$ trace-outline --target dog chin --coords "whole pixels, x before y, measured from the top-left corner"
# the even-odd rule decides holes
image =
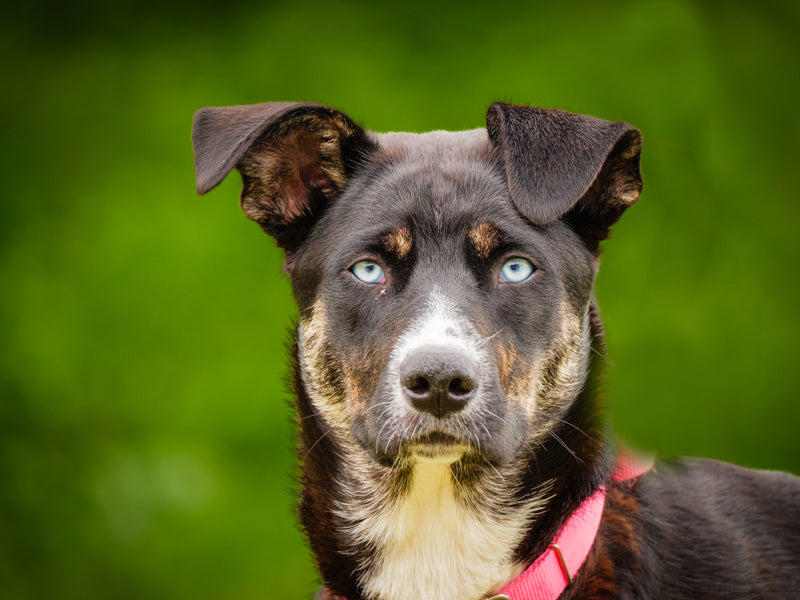
[[[473,432],[462,435],[464,427],[459,432],[449,431],[443,427],[430,429],[421,435],[411,436],[388,436],[389,444],[377,439],[374,432],[387,428],[385,423],[371,423],[364,417],[355,419],[352,428],[353,437],[372,458],[385,467],[395,467],[416,462],[452,463],[468,458],[477,464],[484,463],[496,466],[505,464],[514,459],[527,437],[523,423],[511,418],[507,418],[502,429],[491,436],[482,437]],[[413,425],[402,429],[416,429]]]
[[[469,450],[469,446],[463,445],[448,446],[426,445],[414,445],[409,448],[409,454],[412,460],[416,462],[435,463],[451,464],[461,459]]]
[[[432,463],[441,463],[450,464],[456,462],[471,450],[471,446],[462,440],[446,434],[434,433],[418,439],[416,439],[407,444],[406,450],[412,461]]]

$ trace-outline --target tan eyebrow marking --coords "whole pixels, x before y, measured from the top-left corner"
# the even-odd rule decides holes
[[[388,251],[396,255],[400,258],[404,258],[410,251],[412,247],[413,239],[410,231],[406,227],[394,228],[384,236],[383,240],[384,244]]]
[[[482,222],[472,227],[469,233],[469,238],[477,253],[482,258],[487,258],[493,249],[498,246],[499,238],[499,231],[492,225],[486,222]]]

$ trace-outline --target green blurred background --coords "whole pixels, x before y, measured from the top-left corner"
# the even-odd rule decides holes
[[[413,0],[400,5],[347,2],[119,2],[51,3],[41,0],[7,9],[0,31],[3,66],[0,255],[0,597],[16,599],[308,598],[317,581],[293,517],[292,429],[284,352],[294,311],[277,248],[238,209],[239,176],[234,175],[208,197],[195,195],[189,134],[192,113],[201,106],[302,99],[335,105],[374,131],[482,127],[486,106],[495,99],[558,107],[631,122],[644,132],[645,195],[621,221],[605,250],[598,290],[610,341],[609,404],[617,431],[633,445],[667,454],[707,455],[756,467],[800,471],[797,434],[798,284],[798,75],[800,12],[797,2],[614,2],[443,4]]]

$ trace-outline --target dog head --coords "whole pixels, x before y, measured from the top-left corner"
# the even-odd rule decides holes
[[[512,463],[525,448],[534,447],[562,419],[585,384],[592,341],[589,316],[599,245],[623,211],[637,200],[641,189],[639,166],[640,135],[632,126],[564,112],[496,103],[488,109],[486,129],[458,132],[372,134],[340,112],[320,105],[287,103],[204,109],[196,113],[193,132],[198,191],[209,192],[235,167],[243,175],[242,209],[285,249],[286,265],[300,313],[297,344],[300,387],[322,429],[341,445],[352,444],[385,466],[425,461],[453,462],[470,459],[494,466]]]

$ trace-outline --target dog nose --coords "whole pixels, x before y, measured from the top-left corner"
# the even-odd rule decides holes
[[[478,389],[479,371],[477,362],[459,350],[445,347],[428,347],[410,353],[400,364],[400,381],[403,392],[414,408],[440,418],[463,409]]]

